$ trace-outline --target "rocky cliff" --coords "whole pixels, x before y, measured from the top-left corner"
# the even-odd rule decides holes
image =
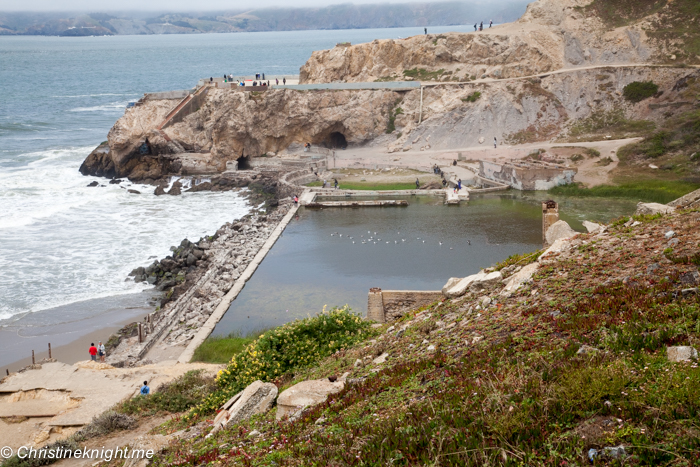
[[[457,33],[416,36],[399,40],[380,40],[348,47],[339,45],[332,49],[314,52],[300,71],[301,82],[310,83],[343,81],[354,82],[402,80],[441,81],[466,81],[483,78],[500,78],[519,77],[550,72],[557,69],[628,63],[648,63],[662,59],[666,47],[657,40],[650,40],[646,33],[651,20],[647,18],[619,27],[613,27],[588,0],[540,0],[529,5],[525,14],[516,22],[469,34]]]
[[[385,132],[389,113],[400,96],[392,91],[325,91],[304,92],[280,89],[263,92],[244,92],[236,90],[211,89],[202,107],[179,122],[162,130],[157,129],[169,111],[177,105],[177,100],[147,100],[144,104],[127,110],[110,131],[107,144],[103,144],[90,154],[79,170],[84,174],[112,177],[128,177],[133,180],[155,180],[168,174],[187,173],[187,168],[198,167],[203,174],[225,171],[226,162],[246,156],[260,156],[271,152],[276,153],[291,146],[301,147],[306,142],[316,145],[330,144],[334,134],[341,134],[348,144],[363,144]]]

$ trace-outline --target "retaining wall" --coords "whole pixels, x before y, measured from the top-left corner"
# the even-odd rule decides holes
[[[379,288],[371,288],[368,297],[368,302],[367,319],[381,323],[390,322],[398,319],[408,312],[431,304],[444,298],[442,291],[401,291],[389,290],[383,291]]]

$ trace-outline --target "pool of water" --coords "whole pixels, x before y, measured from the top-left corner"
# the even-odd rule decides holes
[[[445,206],[441,197],[408,197],[409,207],[301,209],[214,330],[214,335],[226,335],[232,332],[246,333],[280,325],[291,320],[317,314],[324,307],[348,305],[355,311],[366,313],[368,291],[372,286],[388,290],[440,290],[450,277],[465,277],[514,254],[534,251],[542,247],[541,216],[541,201],[548,199],[547,193],[509,193],[476,196],[458,206]],[[577,230],[584,231],[581,222],[585,220],[604,222],[635,211],[635,203],[627,200],[556,198],[560,205],[560,217]]]

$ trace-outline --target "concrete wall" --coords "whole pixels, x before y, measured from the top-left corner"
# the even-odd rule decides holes
[[[193,95],[191,100],[184,105],[162,128],[165,128],[176,123],[182,122],[184,118],[192,113],[196,112],[201,106],[205,102],[208,89],[205,88],[198,93]]]
[[[534,190],[547,190],[556,186],[573,183],[577,169],[546,164],[524,163],[502,164],[490,161],[480,161],[479,176],[488,179],[504,183],[516,189],[529,191]]]
[[[381,323],[394,321],[398,319],[408,312],[433,303],[444,298],[442,291],[401,291],[389,290],[383,291],[378,288],[371,288],[368,297],[368,302],[367,319]]]
[[[152,99],[156,100],[161,99],[182,99],[193,92],[193,90],[177,90],[173,91],[160,92],[152,93],[147,93],[143,95],[147,99]]]

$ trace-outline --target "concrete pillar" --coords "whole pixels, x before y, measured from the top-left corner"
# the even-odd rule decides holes
[[[381,288],[371,288],[369,292],[368,298],[368,302],[367,319],[373,321],[380,323],[385,323],[385,316],[384,309],[382,292]]]
[[[546,240],[546,233],[549,228],[550,227],[559,220],[558,203],[552,200],[542,202],[542,231],[543,247],[545,248],[549,246]]]

